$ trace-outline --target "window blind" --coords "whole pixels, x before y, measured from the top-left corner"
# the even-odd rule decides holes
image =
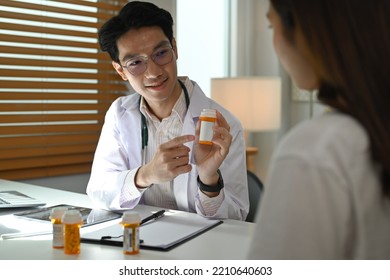
[[[83,173],[90,171],[94,153],[106,112],[112,101],[127,91],[126,85],[114,71],[108,55],[100,52],[97,40],[98,28],[128,1],[82,1],[78,0],[44,1],[30,1],[22,0],[14,1],[0,0],[0,178],[14,180]]]

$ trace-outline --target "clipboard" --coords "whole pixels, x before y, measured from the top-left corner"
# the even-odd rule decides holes
[[[175,212],[169,211],[164,216],[140,226],[140,237],[141,241],[140,248],[145,249],[164,251],[167,251],[223,223],[221,220],[211,220],[195,214],[188,218],[188,213]],[[120,223],[116,223],[95,231],[81,234],[81,242],[88,243],[115,246],[123,246],[123,229]]]

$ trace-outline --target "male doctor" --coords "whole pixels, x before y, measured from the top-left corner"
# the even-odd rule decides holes
[[[113,66],[122,79],[128,81],[136,93],[116,99],[107,112],[92,166],[91,176],[87,188],[87,194],[99,207],[113,210],[134,208],[138,203],[169,209],[175,209],[197,213],[202,216],[215,219],[226,218],[245,220],[249,209],[249,203],[246,170],[245,145],[242,126],[235,116],[205,95],[196,83],[187,78],[178,78],[176,61],[178,57],[178,51],[172,28],[173,20],[170,13],[148,2],[133,1],[126,4],[117,15],[106,22],[99,31],[99,42],[102,50],[110,54]],[[217,109],[217,120],[211,145],[198,144],[200,126],[197,120],[203,108]]]

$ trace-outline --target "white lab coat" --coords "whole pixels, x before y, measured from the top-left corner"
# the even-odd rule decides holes
[[[138,93],[116,99],[107,112],[98,145],[96,150],[90,179],[87,188],[87,194],[98,207],[109,209],[116,209],[133,208],[139,203],[143,203],[142,194],[136,187],[134,183],[134,177],[138,169],[142,164],[141,131],[141,115],[139,109],[139,97]],[[249,209],[249,202],[247,182],[245,144],[242,126],[236,117],[204,94],[196,83],[192,82],[194,86],[190,99],[190,104],[185,117],[182,131],[182,135],[190,134],[194,136],[196,123],[202,109],[207,108],[213,108],[219,110],[228,122],[233,139],[228,155],[220,168],[224,183],[224,200],[215,214],[211,218],[227,218],[245,220]],[[174,180],[174,193],[178,209],[183,211],[196,212],[205,217],[199,199],[197,180],[198,173],[192,153],[190,161],[193,167],[191,172],[177,176]],[[186,144],[192,151],[193,141]]]

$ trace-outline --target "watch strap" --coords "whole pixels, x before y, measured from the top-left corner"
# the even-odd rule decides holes
[[[198,175],[197,180],[198,186],[201,191],[208,192],[217,192],[224,188],[224,184],[223,180],[222,175],[219,169],[217,171],[218,175],[219,173],[219,178],[216,186],[210,186],[203,183],[201,181]]]

